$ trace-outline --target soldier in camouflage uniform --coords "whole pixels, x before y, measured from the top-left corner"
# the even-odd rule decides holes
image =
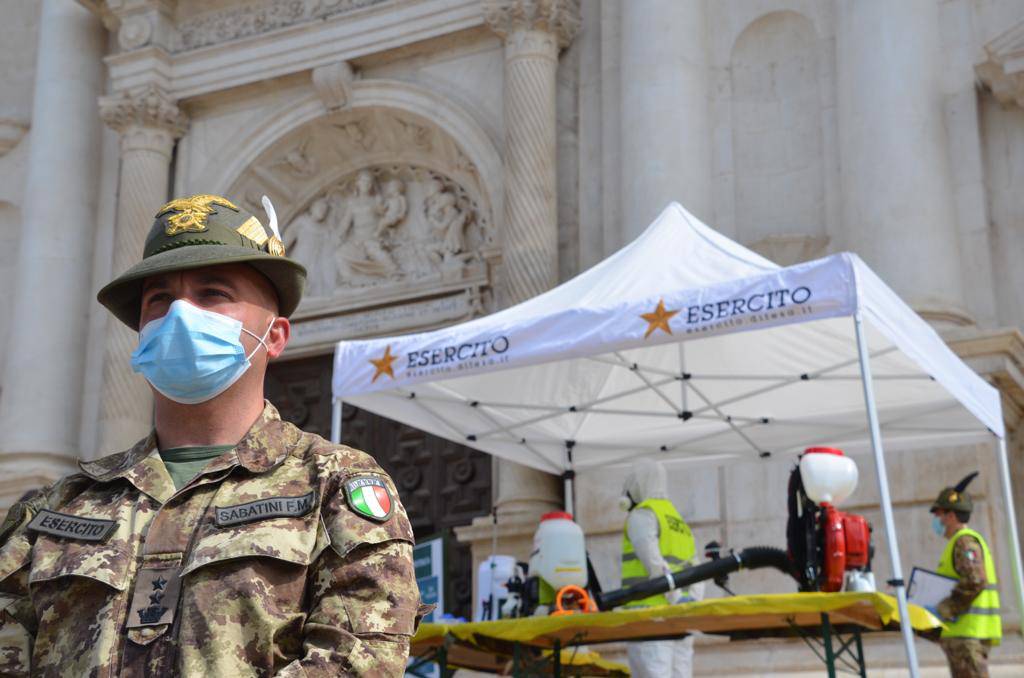
[[[973,500],[964,488],[978,474],[972,473],[954,487],[944,488],[932,506],[933,530],[948,540],[940,560],[938,573],[958,580],[949,596],[939,603],[935,612],[945,623],[939,642],[946,655],[953,678],[976,678],[988,676],[988,657],[991,646],[1001,641],[1001,625],[995,568],[991,553],[983,537],[967,526],[973,507]]]
[[[14,505],[0,528],[0,676],[398,676],[403,674],[411,636],[422,613],[412,562],[413,533],[393,483],[369,455],[304,432],[282,420],[261,393],[267,361],[282,352],[291,330],[287,318],[299,302],[306,271],[285,256],[271,213],[270,228],[223,197],[202,195],[175,200],[161,209],[145,244],[143,260],[102,290],[98,299],[130,328],[144,327],[132,362],[155,389],[155,431],[126,451],[80,465],[80,471]]]

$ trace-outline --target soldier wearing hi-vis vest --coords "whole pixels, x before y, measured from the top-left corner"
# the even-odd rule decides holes
[[[667,497],[666,473],[662,464],[644,458],[635,464],[623,487],[622,508],[628,512],[623,538],[622,565],[622,584],[625,588],[651,578],[658,578],[693,564],[695,544],[689,527]],[[627,651],[632,675],[636,678],[689,678],[692,674],[693,636],[678,640],[635,642],[629,644]],[[690,589],[680,589],[628,603],[627,608],[674,604],[700,599],[702,592],[702,583]]]
[[[958,580],[948,597],[938,604],[936,613],[947,624],[941,633],[939,642],[947,657],[953,678],[974,678],[988,676],[987,661],[991,646],[1000,642],[1002,634],[996,573],[991,551],[982,536],[967,526],[973,507],[973,500],[964,489],[978,473],[974,472],[963,479],[956,486],[943,489],[931,507],[934,531],[948,540],[939,561],[938,573]]]

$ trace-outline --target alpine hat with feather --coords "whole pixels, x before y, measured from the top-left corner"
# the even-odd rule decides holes
[[[248,264],[264,275],[272,284],[278,296],[280,316],[287,317],[295,310],[301,299],[307,272],[301,264],[286,257],[273,207],[266,195],[261,199],[269,219],[268,226],[264,226],[256,217],[220,195],[200,194],[172,200],[159,209],[144,245],[142,260],[101,289],[96,298],[122,322],[138,331],[143,280],[155,275],[216,265],[239,263]]]
[[[955,486],[944,488],[939,494],[931,508],[932,513],[938,509],[964,512],[970,514],[973,510],[973,501],[971,495],[966,492],[966,487],[978,474],[977,470],[969,474],[959,481]]]

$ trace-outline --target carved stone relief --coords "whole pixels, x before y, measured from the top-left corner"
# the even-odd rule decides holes
[[[295,337],[289,348],[294,354],[312,354],[340,338],[425,329],[464,320],[491,309],[492,281],[501,259],[489,196],[483,189],[478,169],[453,137],[430,120],[407,111],[384,108],[351,108],[334,111],[285,135],[264,149],[227,191],[256,214],[262,214],[261,195],[273,199],[288,254],[307,266],[308,276],[305,296],[294,318]]]
[[[287,251],[308,268],[307,295],[311,298],[334,296],[350,288],[385,285],[399,281],[461,279],[467,267],[480,262],[479,250],[485,239],[480,219],[468,193],[451,179],[421,167],[410,165],[389,165],[361,169],[324,189],[312,199],[307,207],[288,222],[283,232]]]

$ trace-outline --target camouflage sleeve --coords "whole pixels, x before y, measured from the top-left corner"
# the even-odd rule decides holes
[[[415,626],[419,596],[412,565],[412,544],[394,539],[383,543],[362,545],[343,557],[331,548],[325,549],[318,560],[311,578],[312,605],[304,626],[303,658],[285,667],[278,675],[310,678],[324,676],[399,676],[404,673],[409,651],[409,641]]]
[[[0,528],[0,676],[30,676],[30,660],[33,642],[34,614],[29,598],[28,583],[28,565],[31,552],[31,543],[24,529],[44,495],[38,491],[24,497],[9,510]]]
[[[948,597],[939,603],[937,609],[942,619],[953,619],[967,612],[974,600],[984,589],[988,582],[985,573],[983,552],[980,543],[973,536],[965,535],[959,538],[954,546],[953,559],[954,568],[959,576],[959,580]]]
[[[366,469],[354,470],[351,461],[365,459],[350,456],[346,469],[332,474],[320,513],[331,545],[321,552],[311,569],[309,584],[310,602],[303,632],[303,657],[283,669],[279,675],[308,678],[325,676],[399,676],[404,674],[410,641],[421,613],[419,609],[420,598],[414,570],[412,551],[414,538],[410,523],[392,480],[368,456]],[[369,517],[364,504],[354,503],[353,493],[364,481],[379,484],[389,501],[387,516]]]

